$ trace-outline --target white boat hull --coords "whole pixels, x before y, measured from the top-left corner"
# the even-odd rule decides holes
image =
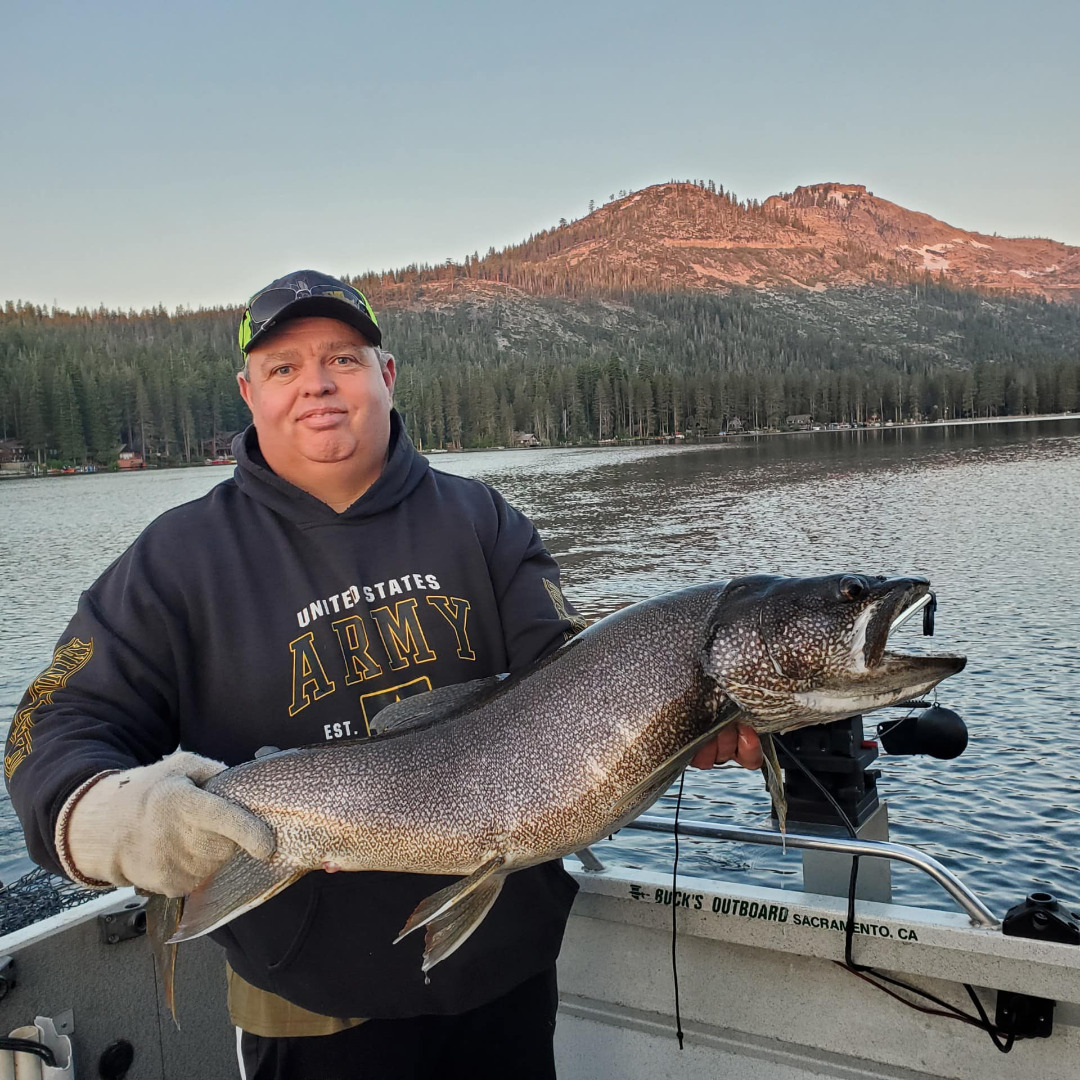
[[[582,884],[560,961],[562,1001],[557,1040],[560,1079],[633,1080],[720,1076],[752,1080],[798,1080],[825,1077],[954,1078],[958,1080],[1014,1080],[1018,1076],[1076,1080],[1080,1071],[1080,947],[1003,936],[999,930],[973,928],[965,914],[859,901],[853,959],[913,983],[972,1014],[964,982],[975,986],[992,1020],[999,988],[1057,1000],[1052,1038],[1018,1041],[1009,1055],[1001,1054],[982,1030],[907,1008],[834,963],[844,957],[845,899],[690,878],[680,878],[677,899],[679,989],[686,1049],[679,1051],[675,1030],[671,950],[671,876],[622,869],[578,876]]]
[[[822,1077],[903,1080],[1014,1080],[1015,1076],[1076,1080],[1080,1066],[1080,947],[1004,937],[999,931],[972,927],[965,914],[859,901],[854,959],[907,979],[970,1012],[963,981],[975,985],[992,1019],[997,988],[1014,990],[1058,1001],[1052,1037],[1018,1042],[1009,1056],[995,1050],[986,1034],[959,1022],[912,1011],[835,965],[843,955],[844,899],[681,877],[677,899],[679,983],[686,1048],[680,1052],[675,1034],[671,954],[672,893],[669,876],[617,869],[576,874],[581,885],[560,961],[561,1009],[556,1041],[560,1080],[659,1080],[722,1076],[748,1080],[818,1080]],[[132,1042],[136,1057],[128,1080],[236,1080],[235,1033],[227,1021],[222,953],[206,939],[181,948],[176,994],[183,1030],[176,1032],[163,1005],[146,937],[108,945],[100,940],[98,916],[133,903],[132,890],[120,890],[0,940],[0,956],[14,956],[18,984],[0,1001],[0,1028],[4,1033],[39,1016],[73,1011],[76,1076],[95,1076],[101,1051],[119,1037]]]

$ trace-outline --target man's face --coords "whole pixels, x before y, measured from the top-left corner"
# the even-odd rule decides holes
[[[377,353],[357,329],[331,318],[307,317],[287,321],[248,354],[248,378],[238,377],[240,391],[253,416],[261,450],[271,468],[293,482],[313,468],[342,462],[362,473],[374,470],[371,483],[381,470],[389,440],[389,418],[395,375],[393,357],[382,368]]]

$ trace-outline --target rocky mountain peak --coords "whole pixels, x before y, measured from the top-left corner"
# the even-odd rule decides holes
[[[458,289],[490,295],[492,288],[511,287],[531,295],[600,296],[631,292],[728,291],[734,288],[817,291],[876,283],[902,283],[930,276],[958,288],[971,288],[997,295],[1037,295],[1061,301],[1080,301],[1080,249],[1045,239],[1011,239],[969,232],[873,195],[864,185],[831,182],[803,185],[760,202],[744,201],[712,183],[671,181],[619,196],[575,221],[564,220],[519,244],[456,264],[405,269],[360,280],[383,303],[411,303],[420,289],[428,300]]]

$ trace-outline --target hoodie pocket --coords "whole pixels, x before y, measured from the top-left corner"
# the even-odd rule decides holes
[[[315,922],[320,904],[322,872],[311,872],[269,901],[223,926],[211,935],[226,949],[230,966],[245,979],[266,989],[272,976],[287,969],[301,951]]]
[[[272,975],[285,971],[301,952],[315,922],[322,894],[321,883],[315,874],[308,874],[309,878],[313,879],[305,908],[294,933],[288,942],[284,952],[278,960],[269,963],[268,972]]]

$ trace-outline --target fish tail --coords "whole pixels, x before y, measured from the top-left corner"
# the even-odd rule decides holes
[[[167,943],[180,923],[184,905],[184,898],[169,898],[155,893],[149,899],[145,908],[147,933],[152,949],[155,967],[162,990],[164,1001],[169,1010],[176,1029],[180,1030],[175,1001],[175,977],[177,957],[177,945]]]
[[[172,944],[192,939],[208,933],[268,900],[300,877],[304,873],[286,865],[262,862],[241,849],[223,866],[199,885],[186,899],[179,925],[166,944]]]

